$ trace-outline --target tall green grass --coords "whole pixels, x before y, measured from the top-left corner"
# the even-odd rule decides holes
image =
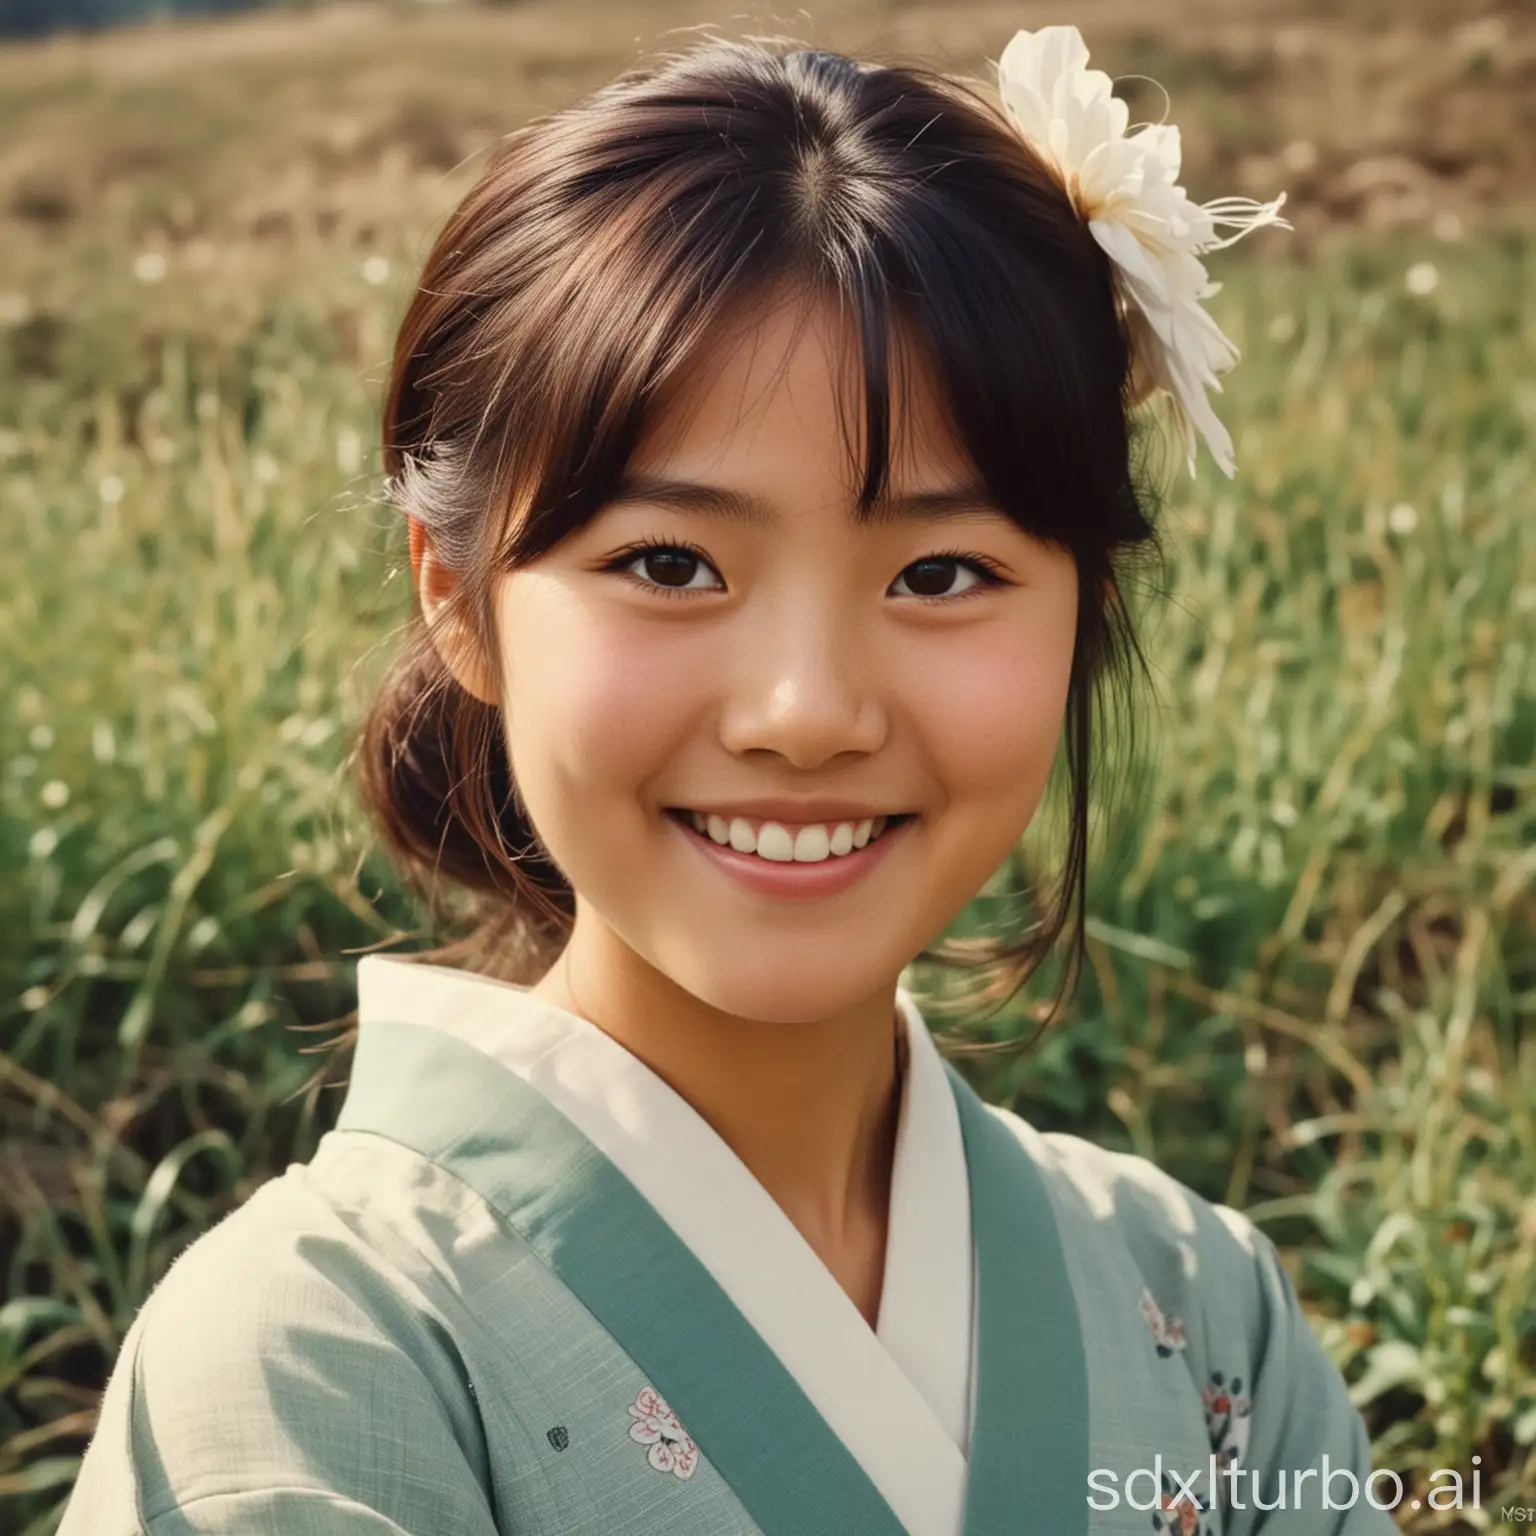
[[[994,1017],[955,1015],[943,973],[916,973],[978,1087],[1036,1122],[1146,1154],[1207,1195],[1248,1210],[1286,1249],[1317,1327],[1372,1426],[1377,1457],[1423,1493],[1432,1468],[1480,1471],[1482,1510],[1404,1515],[1407,1530],[1491,1530],[1504,1503],[1536,1504],[1536,813],[1536,542],[1532,528],[1536,245],[1517,226],[1468,246],[1343,244],[1306,268],[1225,257],[1215,315],[1246,353],[1219,406],[1237,441],[1239,480],[1176,471],[1168,514],[1170,590],[1131,593],[1160,681],[1144,707],[1150,767],[1141,798],[1099,829],[1088,970],[1064,1019],[1027,1054],[1013,1049],[1055,977]],[[6,1143],[0,1166],[0,1526],[30,1536],[53,1529],[123,1331],[174,1254],[287,1163],[309,1157],[341,1094],[307,1091],[317,1037],[294,1031],[347,1013],[356,949],[421,919],[372,850],[339,768],[348,735],[411,599],[402,531],[378,500],[372,419],[400,282],[374,286],[335,254],[308,270],[299,296],[219,329],[106,272],[88,314],[24,317],[0,332],[0,480],[8,555],[0,565],[0,1104]],[[1003,921],[1010,905],[1001,880],[959,927]],[[1026,842],[1030,857],[1050,857],[1050,809]]]

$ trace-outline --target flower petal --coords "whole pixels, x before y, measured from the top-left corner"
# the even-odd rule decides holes
[[[1114,95],[1111,77],[1088,67],[1088,49],[1075,25],[1059,25],[1015,33],[998,62],[999,95],[1013,127],[1053,164],[1073,206],[1111,262],[1131,350],[1130,399],[1136,405],[1160,388],[1166,392],[1194,474],[1196,436],[1203,436],[1226,474],[1235,474],[1231,439],[1212,408],[1206,391],[1222,392],[1218,374],[1234,365],[1240,353],[1200,305],[1218,291],[1198,257],[1207,250],[1219,249],[1264,224],[1292,227],[1277,215],[1285,193],[1268,204],[1237,197],[1196,204],[1178,183],[1183,147],[1176,124],[1145,124],[1127,138],[1128,106]],[[1225,240],[1216,238],[1220,226],[1239,231]]]

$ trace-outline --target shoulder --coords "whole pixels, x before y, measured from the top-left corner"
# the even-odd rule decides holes
[[[288,1490],[387,1512],[407,1530],[433,1526],[432,1499],[447,1500],[454,1484],[471,1494],[484,1479],[486,1455],[465,1362],[433,1300],[371,1238],[367,1226],[316,1177],[310,1165],[294,1164],[189,1246],[155,1285],[128,1333],[108,1387],[122,1430],[86,1457],[127,1460],[116,1481],[132,1483],[145,1521],[192,1504],[249,1495],[254,1489]]]
[[[416,1324],[427,1323],[430,1304],[379,1242],[377,1223],[368,1221],[366,1208],[348,1199],[345,1188],[323,1174],[328,1165],[319,1159],[313,1164],[292,1164],[202,1235],[173,1261],[144,1304],[146,1334],[174,1316],[181,1327],[194,1328],[212,1344],[268,1341],[302,1332],[309,1336],[328,1322],[357,1326],[364,1319],[407,1346]],[[400,1198],[391,1179],[381,1186],[379,1199]]]
[[[1250,1501],[1225,1508],[1221,1529],[1236,1536],[1267,1527],[1260,1511],[1285,1506],[1259,1500],[1274,1497],[1273,1480],[1291,1470],[1294,1491],[1332,1466],[1358,1490],[1372,1474],[1371,1443],[1342,1375],[1324,1352],[1273,1243],[1244,1214],[1206,1199],[1144,1158],[1107,1150],[1072,1135],[1038,1132],[1013,1112],[988,1106],[1037,1167],[1051,1199],[1064,1249],[1083,1305],[1141,1311],[1158,1358],[1181,1358],[1198,1398],[1215,1468],[1222,1478],[1262,1477],[1265,1495],[1253,1484]],[[1394,1528],[1389,1514],[1351,1494],[1351,1504],[1324,1503],[1305,1529],[1387,1536]],[[1299,1511],[1319,1492],[1293,1492],[1293,1507]],[[1096,1337],[1105,1318],[1089,1319]]]
[[[1272,1242],[1241,1212],[1207,1199],[1145,1158],[1103,1148],[1071,1134],[1038,1131],[1013,1112],[991,1105],[988,1111],[1013,1134],[1040,1172],[1052,1199],[1065,1243],[1100,1261],[1128,1260],[1161,1309],[1189,1320],[1204,1319],[1205,1330],[1235,1325],[1250,1335],[1263,1334],[1267,1313],[1283,1299],[1284,1274]]]
[[[1155,1238],[1168,1243],[1212,1240],[1217,1247],[1238,1251],[1251,1261],[1262,1235],[1248,1218],[1227,1206],[1210,1201],[1145,1158],[1130,1153],[1114,1151],[1067,1133],[1038,1131],[1020,1116],[999,1106],[988,1106],[989,1113],[1006,1126],[1040,1169],[1057,1202],[1082,1209],[1110,1222],[1127,1236]]]
[[[428,1184],[439,1172],[412,1153],[379,1139],[331,1134],[312,1164],[292,1164],[180,1254],[145,1303],[139,1370],[146,1389],[186,1387],[258,1372],[269,1393],[283,1386],[283,1364],[331,1376],[408,1363],[450,1400],[464,1393],[466,1379],[451,1330],[432,1293],[432,1255],[421,1253],[421,1232],[437,1217],[440,1241],[452,1242],[458,1210],[444,1207],[443,1190]]]

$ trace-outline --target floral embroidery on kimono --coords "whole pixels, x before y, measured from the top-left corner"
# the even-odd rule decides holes
[[[1151,1330],[1158,1355],[1166,1359],[1176,1351],[1183,1351],[1187,1345],[1181,1319],[1175,1314],[1164,1314],[1149,1290],[1144,1287],[1140,1300],[1140,1309]]]
[[[1214,1527],[1203,1519],[1210,1508],[1209,1503],[1202,1502],[1198,1496],[1181,1487],[1166,1470],[1162,1475],[1162,1486],[1158,1505],[1151,1517],[1154,1531],[1168,1533],[1168,1536],[1214,1536]]]
[[[699,1455],[697,1446],[668,1405],[651,1386],[645,1385],[627,1410],[635,1421],[630,1426],[629,1435],[632,1440],[649,1447],[647,1459],[652,1467],[661,1472],[669,1472],[682,1481],[691,1479],[697,1470]]]
[[[1246,1453],[1250,1432],[1251,1398],[1241,1393],[1242,1378],[1234,1376],[1228,1384],[1222,1372],[1211,1372],[1210,1382],[1202,1392],[1202,1403],[1219,1474],[1230,1466],[1239,1465]]]

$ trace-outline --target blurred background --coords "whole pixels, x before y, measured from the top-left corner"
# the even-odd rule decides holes
[[[698,32],[781,35],[879,60],[919,59],[983,80],[1014,29],[1074,21],[1141,121],[1169,116],[1184,135],[1184,184],[1196,199],[1286,192],[1294,233],[1266,229],[1211,259],[1214,316],[1245,354],[1219,405],[1236,441],[1239,476],[1169,474],[1169,590],[1134,594],[1159,687],[1140,703],[1148,752],[1139,791],[1099,826],[1089,893],[1090,965],[1058,1024],[1025,1051],[1055,973],[992,1018],[969,1015],[942,974],[912,977],[969,1079],[1034,1122],[1147,1155],[1205,1195],[1247,1211],[1281,1245],[1310,1316],[1371,1427],[1377,1462],[1404,1477],[1413,1532],[1514,1529],[1514,1507],[1536,1509],[1536,602],[1532,443],[1536,430],[1536,9],[1470,0],[1091,0],[1069,5],[848,0],[780,12],[685,0],[273,5],[0,0],[0,1088],[0,1531],[39,1536],[55,1528],[123,1332],[174,1254],[291,1161],[307,1160],[342,1099],[321,1049],[350,1020],[357,950],[426,924],[370,844],[344,771],[351,731],[412,600],[404,531],[380,503],[376,416],[393,333],[432,235],[501,135]],[[1012,911],[1012,877],[1052,858],[1060,822],[1047,808],[1019,858],[956,928],[976,932]],[[1437,1467],[1465,1478],[1459,1509],[1429,1507]]]

